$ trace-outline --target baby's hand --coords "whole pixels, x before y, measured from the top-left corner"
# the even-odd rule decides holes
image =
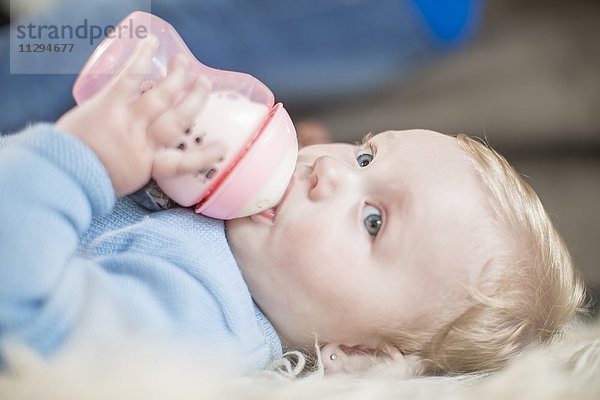
[[[221,143],[202,143],[202,139],[194,135],[192,124],[198,112],[202,107],[209,90],[201,80],[197,80],[189,90],[184,89],[188,75],[187,60],[182,56],[177,56],[171,61],[167,77],[140,96],[139,91],[143,78],[150,71],[150,61],[158,45],[156,38],[150,37],[140,42],[119,73],[112,78],[101,90],[83,104],[75,107],[60,118],[56,123],[57,127],[79,138],[95,152],[107,170],[117,195],[129,194],[142,187],[152,176],[169,177],[208,169],[223,157],[225,149]]]

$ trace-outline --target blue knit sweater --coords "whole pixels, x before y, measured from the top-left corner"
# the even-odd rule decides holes
[[[94,153],[80,141],[47,124],[38,124],[11,138],[0,150],[0,342],[5,344],[8,338],[20,339],[45,356],[74,343],[101,345],[141,334],[185,346],[198,354],[213,354],[218,350],[234,356],[244,371],[260,369],[281,355],[281,344],[272,326],[254,304],[226,240],[223,222],[197,215],[187,209],[174,209],[150,214],[126,198],[116,199],[108,175]]]

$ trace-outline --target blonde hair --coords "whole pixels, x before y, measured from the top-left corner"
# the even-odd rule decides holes
[[[573,264],[569,251],[533,189],[527,184],[501,155],[481,142],[462,134],[455,137],[471,161],[484,189],[492,216],[499,231],[503,233],[504,243],[497,239],[494,250],[484,268],[487,278],[471,291],[472,303],[465,311],[447,325],[424,332],[386,334],[387,338],[406,355],[418,360],[418,373],[429,375],[489,372],[499,369],[529,345],[549,342],[561,332],[561,328],[578,313],[583,311],[585,293],[583,281]]]

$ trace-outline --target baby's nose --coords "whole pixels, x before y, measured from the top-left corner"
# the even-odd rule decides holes
[[[322,156],[314,160],[313,169],[310,177],[311,187],[309,194],[310,199],[316,201],[327,198],[339,192],[341,188],[347,187],[352,170],[342,162],[330,156]]]

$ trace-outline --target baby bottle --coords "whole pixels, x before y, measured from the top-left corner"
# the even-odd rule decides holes
[[[168,61],[180,52],[189,58],[189,86],[199,76],[212,82],[212,91],[192,125],[194,134],[201,140],[215,139],[226,143],[228,151],[222,160],[209,170],[174,178],[161,179],[157,177],[156,182],[162,191],[174,201],[183,206],[196,206],[195,211],[214,218],[229,219],[260,213],[277,205],[284,193],[295,167],[298,148],[295,129],[289,116],[281,103],[275,104],[273,93],[262,83],[248,74],[214,69],[204,65],[197,60],[171,25],[165,21],[148,13],[137,11],[125,17],[96,49],[81,71],[73,87],[73,96],[79,105],[96,92],[119,70],[138,42],[151,33],[158,38],[160,43],[151,62],[151,70],[141,84],[140,94],[166,75]]]

